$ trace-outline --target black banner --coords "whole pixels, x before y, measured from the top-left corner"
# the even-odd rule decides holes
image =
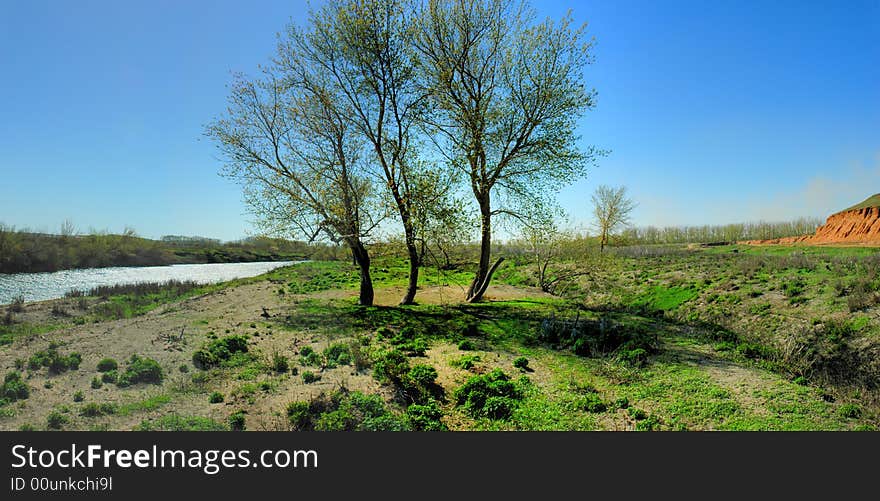
[[[880,433],[627,433],[497,432],[405,433],[157,432],[0,432],[4,488],[2,499],[36,499],[58,496],[125,498],[207,496],[211,499],[249,499],[255,496],[288,499],[317,496],[328,499],[345,497],[415,498],[425,493],[469,499],[479,496],[521,498],[525,493],[576,494],[585,500],[599,493],[618,494],[628,499],[638,494],[668,493],[679,498],[707,497],[716,494],[765,495],[772,491],[783,495],[828,493],[838,497],[844,492],[872,487],[877,469],[875,454],[880,448]]]

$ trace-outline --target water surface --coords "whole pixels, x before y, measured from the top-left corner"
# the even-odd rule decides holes
[[[118,267],[66,270],[47,273],[34,273],[0,274],[0,305],[11,303],[16,296],[23,295],[26,302],[61,298],[69,291],[76,290],[87,291],[95,287],[143,282],[164,282],[169,280],[192,281],[202,284],[216,283],[241,278],[255,276],[296,262],[290,261],[269,262],[189,264],[143,267]]]

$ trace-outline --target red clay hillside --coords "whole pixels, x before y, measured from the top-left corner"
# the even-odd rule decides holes
[[[828,244],[861,244],[880,245],[880,194],[875,194],[861,203],[832,215],[828,217],[825,224],[819,227],[814,235],[807,235],[767,240],[756,240],[741,242],[748,244],[788,244],[799,243],[815,245]]]

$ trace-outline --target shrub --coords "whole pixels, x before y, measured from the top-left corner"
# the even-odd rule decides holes
[[[300,351],[300,364],[308,366],[322,366],[323,362],[322,357],[314,349],[309,346],[304,346]]]
[[[291,402],[287,405],[286,412],[288,419],[294,430],[301,431],[310,429],[313,427],[309,402],[299,401]]]
[[[47,415],[47,429],[61,429],[64,425],[68,423],[68,418],[64,415],[56,411],[53,411]]]
[[[118,377],[118,374],[116,370],[112,370],[102,374],[101,379],[102,382],[107,383],[115,383]]]
[[[428,401],[433,397],[441,397],[443,391],[441,387],[435,383],[438,374],[436,369],[430,365],[420,364],[413,367],[400,381],[400,385],[405,394],[412,402],[421,403]]]
[[[232,431],[245,431],[245,411],[240,410],[230,415],[228,419],[229,426]]]
[[[513,362],[513,366],[520,369],[524,371],[528,369],[529,360],[525,357],[517,357]]]
[[[212,340],[200,349],[195,352],[192,359],[193,363],[197,368],[206,369],[219,365],[223,362],[232,358],[235,353],[248,353],[247,337],[240,335],[232,335],[221,338]]]
[[[271,369],[276,372],[281,373],[286,373],[289,369],[289,362],[287,357],[282,354],[278,352],[273,352],[272,356]]]
[[[481,357],[478,355],[464,355],[457,359],[453,359],[450,363],[451,366],[460,368],[465,370],[469,370],[473,368],[477,362],[481,361]]]
[[[640,409],[631,407],[628,410],[630,417],[638,421],[646,419],[648,415],[646,412]]]
[[[100,389],[103,385],[103,381],[96,376],[92,378],[91,384],[91,388],[94,389]]]
[[[344,344],[334,344],[327,347],[323,352],[325,361],[328,367],[334,367],[338,365],[349,365],[351,362],[351,356],[348,345]]]
[[[97,371],[103,373],[107,372],[111,370],[115,370],[119,367],[117,361],[111,358],[105,358],[98,362],[97,367]]]
[[[437,371],[433,366],[422,364],[420,364],[413,367],[406,376],[409,381],[423,387],[427,387],[435,383],[435,381],[438,375]]]
[[[82,358],[79,353],[74,352],[69,355],[64,355],[57,351],[57,346],[53,342],[48,349],[39,351],[32,355],[28,360],[28,367],[32,370],[37,370],[43,367],[47,367],[50,374],[59,374],[69,370],[75,370],[79,368]]]
[[[390,339],[394,336],[394,331],[389,328],[384,326],[377,329],[375,334],[379,340]]]
[[[28,423],[24,423],[17,429],[20,431],[35,431],[36,429],[33,425]]]
[[[115,404],[107,402],[99,404],[97,403],[88,403],[83,406],[80,411],[80,415],[86,417],[94,417],[117,414],[116,413],[118,409]]]
[[[582,398],[581,403],[581,407],[586,411],[592,413],[597,413],[606,412],[607,406],[601,399],[598,394],[594,393],[586,393]]]
[[[389,351],[382,351],[377,354],[373,362],[373,377],[382,383],[400,383],[403,377],[410,369],[409,362],[405,354],[398,350],[394,349]]]
[[[476,349],[475,345],[471,340],[467,339],[463,340],[458,343],[458,349],[464,351],[471,351]]]
[[[625,409],[629,407],[629,402],[627,397],[621,397],[616,399],[614,403],[614,407],[618,409]]]
[[[80,402],[84,400],[84,396],[83,391],[79,390],[74,393],[73,397],[73,401],[76,402]]]
[[[448,429],[446,425],[441,420],[442,416],[442,412],[436,401],[431,401],[426,404],[413,404],[408,407],[406,411],[406,419],[411,428],[418,431],[444,431]]]
[[[117,386],[124,387],[140,383],[161,384],[164,378],[162,369],[158,362],[152,359],[146,358],[142,358],[137,355],[132,355],[128,363],[128,365],[124,373],[120,374],[117,380]]]
[[[321,380],[321,376],[314,373],[310,371],[304,371],[302,374],[303,383],[308,384],[319,381]]]
[[[189,372],[189,368],[187,364],[181,364],[179,367],[179,371],[182,373],[187,373]]]
[[[214,391],[209,397],[209,403],[213,404],[217,403],[221,403],[224,401],[224,397],[222,393]]]
[[[838,409],[838,413],[841,417],[848,418],[856,418],[860,417],[862,412],[860,406],[853,404],[842,404]]]
[[[467,413],[474,417],[488,417],[492,419],[504,419],[508,417],[517,404],[523,397],[523,393],[509,378],[501,369],[495,369],[489,373],[484,375],[473,376],[460,387],[454,391],[454,396],[457,406],[463,406]]]
[[[369,349],[365,347],[366,345],[361,341],[366,341],[367,345],[370,339],[365,337],[360,340],[353,340],[348,343],[348,350],[351,362],[357,372],[367,368],[371,367],[372,363],[369,353]]]
[[[428,347],[428,343],[422,338],[417,338],[410,341],[397,345],[397,349],[398,348],[407,354],[411,356],[415,356],[424,357]]]
[[[0,406],[4,401],[9,402],[30,398],[30,390],[27,384],[22,380],[19,372],[15,371],[11,371],[5,375],[3,384],[0,388]]]

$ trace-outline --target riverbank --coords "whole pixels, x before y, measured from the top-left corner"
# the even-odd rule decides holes
[[[582,300],[565,300],[528,286],[528,267],[513,262],[501,269],[483,304],[462,303],[469,272],[425,270],[416,306],[396,307],[406,280],[404,263],[380,259],[376,264],[376,307],[356,307],[357,270],[345,262],[314,262],[275,270],[265,275],[154,298],[140,309],[111,309],[106,306],[131,301],[120,297],[75,298],[28,304],[15,317],[15,326],[29,325],[0,346],[0,369],[28,388],[28,396],[0,405],[0,429],[132,430],[221,429],[272,430],[440,429],[461,430],[830,430],[877,429],[877,409],[863,396],[789,376],[757,344],[698,322],[682,323],[671,316],[652,313],[643,293],[631,299],[644,307],[584,307]],[[659,279],[664,268],[710,264],[727,263],[713,251],[607,261],[609,277],[627,276],[630,265]],[[702,308],[699,290],[686,294],[651,286],[645,291],[671,313],[676,308]],[[126,313],[118,318],[100,314],[113,311]],[[606,280],[604,292],[619,294]],[[590,301],[612,304],[592,293]],[[566,337],[575,326],[577,338]]]
[[[314,258],[320,259],[330,257],[336,250],[326,246],[274,238],[258,237],[235,242],[223,242],[207,239],[178,237],[160,240],[142,238],[132,234],[120,235],[101,234],[79,235],[56,235],[14,231],[0,225],[0,274],[54,272],[59,270],[116,267],[137,267],[191,264],[255,262],[276,261],[296,261]]]

